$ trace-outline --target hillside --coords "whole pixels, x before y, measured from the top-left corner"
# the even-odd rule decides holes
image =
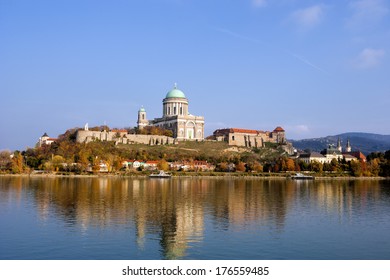
[[[267,147],[263,149],[251,149],[240,147],[230,147],[227,143],[223,142],[201,141],[203,142],[187,141],[183,141],[176,145],[166,145],[152,146],[139,144],[129,145],[119,145],[115,148],[123,155],[127,155],[128,159],[141,157],[141,158],[157,160],[163,158],[169,161],[186,160],[192,159],[199,160],[206,160],[215,164],[219,162],[244,161],[246,162],[259,161],[263,163],[272,161],[284,154],[284,151],[280,150],[275,147]]]
[[[302,150],[309,149],[313,151],[320,151],[326,148],[328,144],[337,144],[338,137],[341,139],[343,148],[345,148],[346,143],[349,138],[353,150],[359,150],[367,155],[373,152],[382,152],[390,150],[390,135],[384,135],[368,133],[354,132],[350,133],[345,133],[337,135],[318,138],[298,140],[289,140],[295,148]]]

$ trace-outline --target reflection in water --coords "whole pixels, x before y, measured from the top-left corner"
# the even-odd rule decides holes
[[[46,221],[51,215],[62,220],[67,227],[81,229],[82,234],[86,234],[89,228],[123,227],[131,224],[135,229],[135,239],[139,250],[144,250],[149,239],[158,239],[162,258],[169,259],[180,259],[185,257],[189,248],[205,242],[206,234],[206,227],[212,227],[215,231],[244,230],[253,226],[273,229],[276,234],[284,231],[286,221],[294,212],[303,218],[308,214],[308,209],[319,209],[330,215],[336,215],[340,221],[348,220],[362,212],[367,211],[371,200],[382,200],[384,195],[389,202],[389,190],[381,188],[381,181],[356,181],[342,180],[309,182],[303,181],[245,179],[174,178],[170,179],[122,178],[108,177],[98,178],[0,177],[0,206],[7,201],[12,200],[21,204],[25,194],[33,201],[42,221]]]

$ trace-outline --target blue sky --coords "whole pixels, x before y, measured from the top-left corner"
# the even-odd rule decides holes
[[[20,150],[34,146],[38,138],[46,131],[53,138],[73,127],[93,126],[105,123],[111,127],[131,127],[136,125],[137,111],[143,104],[150,118],[160,117],[162,113],[162,100],[175,82],[189,99],[190,113],[205,116],[205,132],[208,136],[217,128],[234,127],[272,131],[277,126],[282,126],[291,140],[324,136],[353,131],[390,134],[390,2],[383,0],[349,0],[327,1],[283,0],[127,0],[97,1],[73,0],[42,1],[0,0],[0,130],[0,149]]]

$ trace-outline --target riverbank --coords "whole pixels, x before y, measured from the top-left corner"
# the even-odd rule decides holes
[[[256,174],[246,173],[200,172],[171,172],[172,178],[217,178],[258,179],[271,179],[290,180],[292,173],[258,173]],[[116,173],[82,174],[66,173],[60,172],[58,173],[35,173],[13,174],[0,174],[0,177],[20,177],[43,178],[59,178],[63,177],[76,178],[148,178],[151,173]],[[343,176],[335,176],[335,174],[329,174],[325,176],[322,174],[309,174],[314,176],[316,180],[389,180],[390,178],[382,177],[365,177]]]

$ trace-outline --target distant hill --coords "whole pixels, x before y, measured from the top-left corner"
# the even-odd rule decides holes
[[[342,142],[342,146],[344,150],[348,139],[349,139],[351,144],[352,150],[359,150],[366,155],[370,154],[372,152],[382,152],[390,150],[390,135],[384,135],[368,133],[354,132],[349,133],[345,133],[337,135],[318,138],[298,140],[287,140],[292,143],[295,148],[302,150],[309,149],[313,151],[320,151],[326,148],[330,144],[336,144],[339,137]]]

